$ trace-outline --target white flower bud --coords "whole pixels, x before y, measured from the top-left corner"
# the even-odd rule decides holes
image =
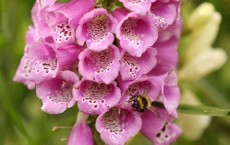
[[[197,28],[198,28],[206,23],[211,17],[215,11],[214,6],[210,3],[209,3],[206,2],[202,4],[195,9],[192,13],[188,21],[188,28],[193,30]]]
[[[217,12],[216,12],[211,15],[211,16],[206,22],[205,24],[194,30],[193,31],[190,38],[190,42],[189,42],[186,54],[186,60],[190,60],[194,58],[193,57],[205,49],[210,47],[214,41],[218,33],[219,27],[221,20],[221,15]]]
[[[195,56],[194,56],[193,60],[190,61],[181,68],[178,73],[179,73],[179,76],[180,80],[184,80],[189,81],[197,80],[207,75],[211,72],[218,69],[226,62],[227,58],[225,51],[221,49],[210,49],[210,48],[203,51],[199,54]]]

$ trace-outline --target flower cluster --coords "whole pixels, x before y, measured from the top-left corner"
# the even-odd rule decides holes
[[[70,2],[62,3],[55,0],[37,0],[32,10],[32,17],[33,23],[26,35],[26,42],[27,42],[21,62],[17,70],[14,80],[25,84],[30,89],[36,88],[36,94],[43,104],[41,109],[50,114],[57,114],[62,113],[67,109],[77,104],[79,111],[78,118],[68,141],[68,145],[85,144],[89,145],[93,144],[93,137],[90,128],[87,123],[87,115],[96,116],[96,129],[100,134],[101,139],[107,144],[112,145],[121,145],[140,132],[144,135],[156,145],[166,145],[172,143],[180,135],[181,131],[172,121],[177,117],[176,109],[178,105],[180,93],[177,83],[177,75],[175,71],[178,59],[177,46],[182,24],[180,14],[180,0],[119,0],[114,2],[124,6],[111,10],[101,7],[96,7],[96,0],[71,0]],[[115,1],[106,1],[109,3]]]

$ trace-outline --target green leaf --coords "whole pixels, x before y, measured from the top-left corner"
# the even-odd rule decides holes
[[[96,7],[99,8],[104,8],[108,10],[108,12],[110,12],[117,8],[122,8],[123,6],[123,4],[118,0],[96,0]]]
[[[70,0],[57,0],[57,2],[68,2],[72,0]]]
[[[188,105],[180,104],[177,110],[178,110],[178,112],[183,114],[200,115],[205,115],[219,117],[226,117],[230,116],[230,109],[217,108],[217,107],[204,106]]]
[[[0,98],[0,104],[4,110],[10,117],[12,121],[18,130],[26,137],[29,142],[32,142],[32,140],[26,129],[24,125],[21,117],[15,107],[14,107],[12,102],[10,98],[10,94],[8,93],[12,90],[8,90],[5,79],[4,78],[2,74],[4,74],[0,72],[0,93],[1,91]]]
[[[193,85],[200,91],[206,95],[203,96],[207,98],[204,99],[208,100],[207,99],[212,102],[215,106],[220,107],[228,108],[230,107],[230,103],[227,98],[227,96],[225,96],[223,92],[221,92],[206,79],[201,79],[201,80],[194,82],[192,82],[192,86]]]

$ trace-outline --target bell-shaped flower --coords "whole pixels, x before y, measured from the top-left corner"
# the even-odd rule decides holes
[[[66,145],[94,145],[93,138],[93,136],[90,128],[88,124],[87,123],[88,115],[85,114],[81,112],[78,112],[77,120],[73,128],[72,129],[70,136],[68,140],[68,144]]]
[[[27,50],[25,49],[27,49],[29,45],[31,45],[35,42],[40,42],[41,41],[39,36],[38,33],[37,28],[33,26],[29,26],[29,29],[26,33],[26,46],[24,51],[25,51],[26,54],[27,52]]]
[[[104,9],[100,8],[97,9],[95,9],[85,14],[81,19],[78,26],[76,35],[78,44],[81,45],[82,45],[86,42],[87,47],[92,50],[99,51],[101,51],[105,49],[113,43],[114,39],[113,31],[114,33],[117,24],[117,20]]]
[[[157,49],[157,54],[156,59],[157,57],[157,62],[163,64],[170,66],[173,68],[176,68],[178,61],[178,54],[177,50],[178,44],[178,40],[176,37],[172,37],[167,40],[165,41],[158,41],[152,46]]]
[[[141,133],[146,137],[155,145],[169,145],[175,141],[180,135],[181,133],[181,129],[176,125],[172,123],[170,117],[165,110],[160,109],[156,109],[156,111],[154,112],[147,110],[141,115],[142,123]]]
[[[38,10],[38,4],[36,3],[32,11],[32,16],[34,24],[38,29],[39,36],[44,39],[47,43],[53,43],[57,46],[55,47],[64,46],[73,43],[75,40],[75,32],[79,23],[81,16],[93,9],[95,4],[94,0],[74,0],[65,3],[61,3],[57,2],[54,4],[42,10]],[[79,11],[76,11],[76,7],[78,10]],[[81,9],[78,9],[80,7]]]
[[[115,82],[112,82],[112,83],[108,85],[101,83],[94,82],[85,80],[84,80],[80,82],[79,82],[74,85],[73,93],[74,97],[78,102],[78,106],[79,110],[85,113],[90,114],[100,114],[107,111],[114,106],[117,105],[120,100],[121,96],[121,92],[119,88],[117,86]]]
[[[118,0],[121,1],[123,3],[124,7],[125,7],[130,10],[136,13],[144,15],[145,14],[149,11],[152,3],[153,2],[157,1],[155,0]]]
[[[40,38],[42,38],[44,40],[50,37],[52,38],[52,34],[53,28],[56,25],[60,23],[67,23],[68,21],[66,17],[62,14],[55,11],[57,9],[50,10],[49,11],[50,7],[45,8],[40,10],[39,8],[39,4],[37,3],[36,2],[32,10],[32,18],[34,25],[36,28]],[[53,7],[54,7],[54,5],[50,6]]]
[[[59,69],[62,70],[72,69],[78,62],[78,57],[81,51],[83,50],[81,46],[75,45],[66,45],[68,46],[60,47],[54,51],[56,51],[57,62],[59,63]]]
[[[21,60],[20,64],[14,77],[14,81],[23,83],[25,84],[31,89],[35,87],[35,85],[47,79],[55,78],[58,72],[58,65],[59,67],[55,54],[54,50],[50,47],[46,45],[38,43],[34,43],[31,45],[27,46],[26,51],[22,59]]]
[[[179,104],[180,94],[180,90],[178,86],[178,79],[176,71],[175,73],[175,68],[173,68],[164,64],[162,64],[158,63],[156,66],[148,75],[149,76],[161,77],[163,80],[161,86],[161,92],[157,99],[156,100],[163,103],[164,106],[168,113],[169,114],[175,118],[177,118],[178,117],[177,112],[176,110]]]
[[[155,22],[155,26],[160,30],[167,28],[169,25],[173,24],[173,23],[178,16],[179,11],[178,10],[180,2],[178,1],[160,2],[162,1],[157,0],[156,2],[152,3],[150,12],[154,15],[153,16]]]
[[[162,99],[163,103],[169,114],[173,116],[173,117],[177,117],[177,112],[176,110],[179,104],[180,94],[180,90],[178,86],[178,80],[177,75],[175,71],[176,70],[171,70],[173,71],[168,72],[166,77],[162,86]]]
[[[58,74],[58,76],[52,79],[46,80],[37,85],[36,89],[36,93],[39,99],[40,97],[41,101],[42,99],[43,105],[41,109],[45,112],[49,113],[50,114],[56,114],[63,113],[66,109],[72,107],[75,103],[75,99],[73,98],[72,89],[73,91],[73,86],[78,80],[78,76],[74,73],[70,71],[63,71]]]
[[[116,30],[116,35],[119,40],[119,43],[121,47],[131,55],[134,56],[139,57],[151,46],[155,43],[158,37],[158,33],[157,29],[154,25],[153,18],[150,14],[143,15],[139,15],[134,12],[129,13],[129,12],[123,9],[117,9],[113,11],[113,15],[118,19],[119,23]]]
[[[68,20],[69,24],[73,26],[75,29],[79,24],[79,22],[82,16],[88,12],[94,9],[95,5],[95,0],[72,0],[66,3],[58,3],[53,7],[50,8],[51,12],[54,8],[55,10],[55,11],[64,15]]]
[[[141,120],[140,116],[134,112],[124,109],[116,107],[113,108],[112,108],[107,112],[103,113],[99,115],[96,121],[96,128],[97,130],[100,134],[101,139],[107,144],[112,145],[124,145],[129,139],[137,134],[141,128],[142,123]]]
[[[137,95],[142,96],[148,96],[151,102],[155,101],[157,99],[161,92],[161,89],[164,77],[158,77],[153,76],[149,77],[144,75],[142,77],[132,81],[124,81],[119,78],[118,81],[119,81],[119,85],[121,89],[122,93],[122,97],[120,103],[121,105],[125,106],[131,110],[132,109],[131,107],[130,100],[133,96]]]
[[[120,55],[119,48],[113,45],[111,45],[106,49],[100,52],[97,52],[89,49],[85,49],[84,51],[80,53],[79,58],[79,73],[85,78],[89,80],[96,81],[96,82],[109,84],[114,80],[115,80],[118,75],[120,67]]]
[[[156,58],[157,52],[155,48],[150,48],[140,57],[138,57],[132,56],[128,53],[124,51],[122,53],[121,65],[120,70],[120,74],[122,78],[122,80],[135,80],[135,79],[140,77],[141,75],[146,74],[155,67],[157,60]]]
[[[35,81],[34,81],[32,76],[31,78],[31,73],[33,64],[32,63],[28,58],[29,57],[23,56],[21,59],[21,61],[18,67],[15,75],[13,79],[16,82],[22,83],[28,87],[28,89],[34,89],[36,85]]]

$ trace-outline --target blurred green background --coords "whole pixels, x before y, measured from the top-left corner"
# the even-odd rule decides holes
[[[63,145],[67,142],[60,139],[68,138],[71,129],[62,129],[52,132],[53,126],[70,126],[74,124],[77,112],[76,107],[71,108],[61,115],[48,115],[40,110],[42,103],[35,95],[34,91],[29,91],[24,85],[11,82],[17,67],[23,54],[23,50],[25,45],[25,33],[31,23],[31,15],[30,11],[35,0],[0,0],[0,82],[0,145]],[[208,76],[197,83],[200,89],[198,93],[203,103],[212,106],[229,108],[230,96],[230,59],[224,66],[224,67]],[[198,141],[189,141],[182,137],[174,144],[181,145],[230,145],[230,118],[214,118],[211,123],[210,127],[206,130],[203,136]],[[208,2],[212,2],[223,17],[218,37],[215,42],[214,47],[224,48],[226,51],[229,58],[230,56],[230,0],[206,0]],[[182,0],[185,5],[189,4],[192,8],[205,1],[203,0]],[[144,144],[148,144],[150,143],[141,136],[139,136],[131,143],[136,145]]]

